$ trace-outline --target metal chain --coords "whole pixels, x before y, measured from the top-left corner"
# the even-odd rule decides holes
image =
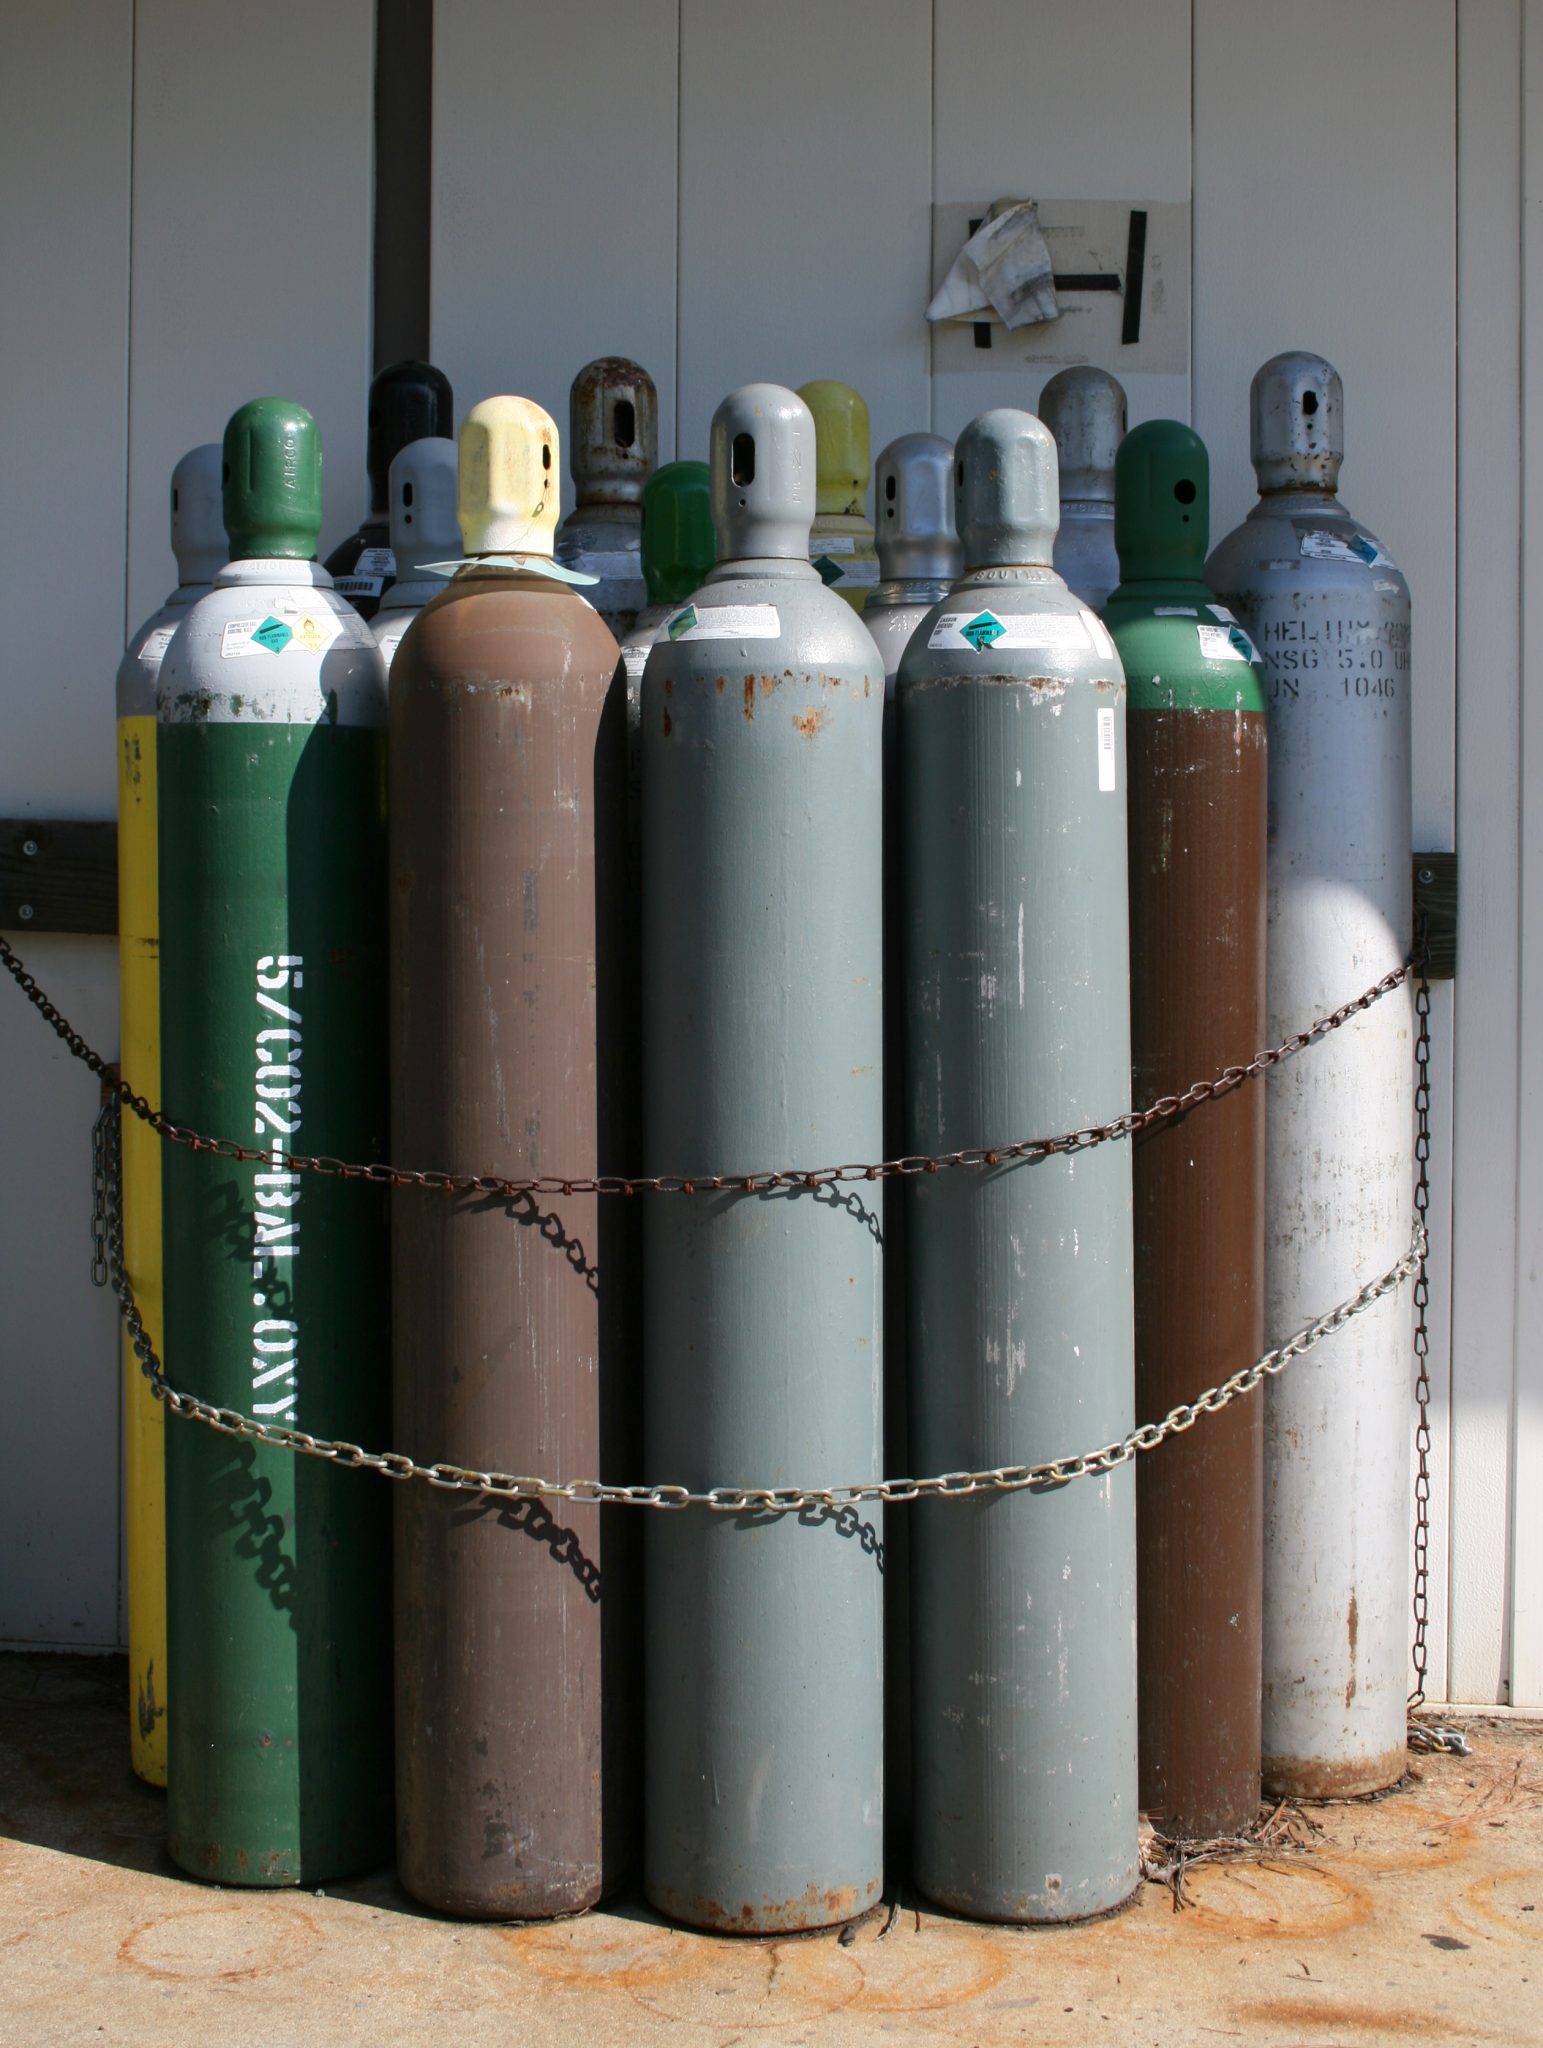
[[[927,1498],[1055,1489],[1078,1478],[1108,1473],[1244,1396],[1388,1295],[1419,1269],[1424,1253],[1423,1225],[1417,1224],[1410,1250],[1396,1264],[1282,1344],[1165,1417],[1099,1449],[1030,1466],[1015,1465],[922,1478],[885,1479],[826,1487],[716,1487],[700,1492],[679,1484],[621,1485],[594,1480],[558,1481],[418,1461],[400,1452],[371,1452],[347,1440],[320,1439],[305,1431],[259,1421],[236,1410],[214,1405],[171,1387],[149,1338],[125,1268],[121,1206],[121,1123],[113,1114],[106,1132],[107,1177],[106,1237],[112,1284],[137,1359],[155,1394],[173,1415],[202,1422],[213,1430],[397,1480],[420,1479],[440,1489],[521,1501],[552,1500],[677,1510],[695,1506],[726,1514],[818,1513],[840,1517],[864,1501],[897,1504]]]
[[[1411,1712],[1424,1703],[1427,1668],[1430,1458],[1431,1452],[1428,1306],[1429,1280],[1426,1259],[1422,1256],[1413,1287],[1417,1466],[1414,1489],[1415,1508],[1412,1660],[1415,1682],[1407,1704]],[[1423,1235],[1428,1229],[1429,1204],[1430,1116],[1430,986],[1423,973],[1415,979],[1415,1173],[1414,1206],[1417,1224]],[[1417,934],[1416,957],[1424,960],[1424,929]]]
[[[123,1082],[50,1001],[1,935],[0,962],[69,1050],[112,1089],[118,1101],[158,1133],[165,1141],[228,1160],[387,1186],[515,1200],[525,1197],[658,1194],[759,1193],[780,1190],[810,1191],[837,1183],[907,1178],[955,1168],[989,1168],[1086,1150],[1113,1140],[1132,1137],[1230,1092],[1317,1042],[1411,979],[1416,971],[1413,957],[1356,997],[1278,1045],[1257,1053],[1251,1060],[1110,1121],[1050,1137],[1026,1139],[932,1155],[914,1154],[877,1162],[689,1176],[674,1175],[626,1176],[616,1174],[511,1178],[346,1162],[325,1154],[275,1153],[176,1125]]]
[[[91,1240],[92,1244],[91,1285],[104,1289],[109,1283],[108,1232],[109,1204],[116,1196],[110,1179],[108,1133],[110,1127],[115,1133],[119,1124],[119,1108],[117,1098],[104,1081],[101,1105],[91,1130],[92,1185]]]

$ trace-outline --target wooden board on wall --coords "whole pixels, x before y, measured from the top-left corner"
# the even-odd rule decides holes
[[[1003,197],[1186,204],[1190,198],[1190,0],[1087,0],[1075,10],[1023,6],[1020,0],[936,0],[933,200],[941,206]],[[1015,363],[1005,330],[997,329],[990,349],[964,370],[936,370],[933,381],[935,431],[954,437],[979,412],[991,406],[1035,407],[1048,372]],[[1130,374],[1114,360],[1099,365],[1120,375],[1127,388],[1131,423],[1155,416],[1189,418],[1189,372]]]
[[[493,0],[435,0],[431,291],[431,346],[455,389],[457,420],[482,397],[510,391],[544,405],[558,425],[566,456],[569,385],[584,363],[607,353],[632,357],[650,373],[660,393],[660,460],[675,454],[676,304],[677,0],[610,0],[584,8],[514,8]],[[573,505],[572,482],[564,473],[564,510]]]
[[[928,293],[931,126],[930,0],[783,0],[774,8],[753,0],[681,0],[680,268],[679,272],[681,453],[705,458],[711,415],[726,393],[745,382],[767,380],[795,388],[815,378],[835,378],[856,386],[869,404],[874,454],[893,437],[929,427],[928,362],[924,312]]]
[[[134,102],[128,632],[159,603],[175,578],[168,538],[168,489],[172,465],[190,446],[220,439],[229,415],[247,399],[270,394],[295,399],[315,414],[324,441],[324,554],[357,525],[365,506],[364,442],[371,353],[374,0],[337,0],[321,9],[300,0],[270,0],[255,46],[252,11],[237,0],[215,0],[191,9],[178,0],[139,0],[134,9]],[[277,49],[296,53],[278,66],[268,60]]]
[[[70,9],[8,9],[0,82],[0,185],[11,197],[0,230],[9,289],[0,294],[0,439],[12,485],[0,503],[0,589],[8,622],[5,747],[0,752],[0,809],[11,815],[107,818],[114,808],[113,677],[122,643],[132,9],[127,0],[82,0]],[[96,1084],[0,976],[0,1160],[0,1379],[6,1391],[6,1479],[0,1498],[0,1640],[97,1650],[119,1642],[119,1383],[113,1303],[88,1287],[89,1131],[98,1103]],[[116,952],[107,941],[35,937],[7,935],[73,1021],[109,1054],[116,1045]]]

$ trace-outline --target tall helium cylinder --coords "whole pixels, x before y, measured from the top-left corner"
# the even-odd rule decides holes
[[[1293,352],[1270,360],[1252,380],[1250,440],[1261,497],[1249,517],[1212,552],[1206,578],[1258,645],[1269,679],[1268,1036],[1273,1044],[1363,991],[1404,962],[1411,944],[1410,594],[1386,547],[1343,507],[1335,492],[1344,449],[1341,379],[1322,357]],[[1270,1382],[1266,1397],[1263,1668],[1263,1779],[1269,1793],[1308,1797],[1360,1794],[1395,1783],[1404,1771],[1409,1612],[1412,1347],[1410,1295],[1403,1289],[1386,1297]],[[1267,1084],[1266,1341],[1275,1345],[1407,1253],[1413,1228],[1411,999],[1406,985],[1271,1073]]]
[[[456,1172],[538,1177],[596,1172],[602,1110],[596,987],[610,971],[597,926],[597,821],[620,810],[623,727],[616,643],[600,617],[549,569],[557,500],[558,432],[545,411],[520,397],[493,397],[473,407],[461,429],[459,505],[467,563],[415,619],[394,657],[390,695],[392,1145],[398,1155]],[[604,1885],[603,1796],[612,1766],[602,1721],[602,1690],[614,1683],[601,1636],[610,1605],[627,1606],[594,1505],[489,1499],[407,1487],[395,1497],[398,1870],[409,1892],[433,1909],[483,1919],[544,1918],[593,1906]],[[576,1480],[602,1470],[601,1290],[609,1283],[596,1197],[465,1199],[404,1187],[392,1193],[394,1415],[398,1436],[429,1459]]]
[[[657,393],[651,377],[636,363],[621,357],[602,357],[584,366],[570,389],[570,457],[577,504],[557,531],[555,551],[558,562],[593,579],[587,597],[618,641],[626,636],[647,601],[641,558],[641,496],[657,461]]]
[[[161,1100],[160,1039],[156,690],[166,650],[192,603],[208,589],[228,555],[222,519],[220,446],[206,443],[180,458],[171,480],[171,540],[180,580],[163,605],[131,636],[116,674],[121,1075],[127,1086],[157,1106]],[[124,1334],[124,1524],[130,1695],[130,1758],[137,1777],[157,1786],[167,1784],[166,1581],[164,1415]],[[125,1114],[121,1131],[124,1264],[147,1332],[164,1357],[161,1258],[161,1140],[139,1118]]]
[[[896,1157],[904,1147],[902,1061],[903,915],[896,695],[896,679],[902,655],[918,623],[951,588],[963,565],[954,521],[953,444],[937,435],[914,432],[887,444],[875,463],[876,545],[881,578],[864,607],[863,622],[875,642],[884,671],[884,983],[890,997],[885,1006],[884,1154]],[[910,1823],[910,1634],[909,1513],[889,1517],[885,1552],[886,1819],[892,1859],[900,1863]],[[911,1470],[905,1347],[906,1188],[891,1178],[883,1189],[885,1267],[884,1356],[885,1471],[896,1474]]]
[[[819,379],[802,386],[798,393],[815,420],[817,451],[816,509],[809,540],[809,556],[826,586],[834,590],[860,613],[879,578],[874,529],[866,514],[870,466],[870,428],[867,404],[854,388],[837,380]]]
[[[655,641],[643,680],[644,1122],[648,1171],[691,1176],[875,1158],[882,1143],[881,832],[882,671],[867,631],[806,560],[814,496],[814,426],[806,405],[781,386],[749,385],[726,398],[712,421],[710,458],[719,565]],[[882,1509],[866,1504],[849,1512],[719,1514],[700,1506],[649,1517],[645,1879],[649,1901],[673,1917],[704,1928],[770,1934],[845,1922],[879,1899],[883,1861]],[[650,1479],[698,1488],[864,1482],[880,1476],[882,1216],[877,1187],[852,1182],[833,1189],[649,1194],[645,1211],[645,1468]]]
[[[905,1150],[928,1155],[1101,1125],[1130,1106],[1124,679],[1111,640],[1050,567],[1057,515],[1055,442],[1034,416],[1005,408],[980,415],[958,440],[955,476],[965,575],[917,629],[902,659],[898,685],[906,924]],[[1137,1883],[1134,1477],[1128,1466],[1055,1489],[919,1502],[911,1511],[915,1880],[931,1899],[975,1918],[1025,1922],[1073,1921],[1118,1905]],[[913,1467],[931,1474],[1045,1461],[1121,1438],[1133,1425],[1130,1148],[1117,1142],[1039,1160],[921,1174],[911,1181],[907,1283]]]
[[[387,1263],[383,1197],[368,1185],[303,1175],[284,1164],[291,1152],[379,1160],[386,1147],[384,671],[368,630],[312,559],[320,522],[321,446],[304,409],[268,398],[239,409],[224,433],[224,515],[233,558],[186,617],[163,661],[158,696],[162,1101],[174,1122],[267,1149],[270,1162],[237,1163],[169,1144],[163,1158],[165,1340],[174,1383],[208,1401],[324,1437],[377,1445],[386,1426]],[[170,1424],[166,1440],[170,1672],[169,1851],[183,1869],[226,1885],[320,1884],[382,1862],[391,1850],[388,1501],[378,1479],[187,1422]]]
[[[1059,461],[1060,519],[1054,550],[1054,567],[1077,598],[1100,611],[1121,578],[1114,530],[1116,457],[1127,427],[1127,401],[1124,389],[1112,375],[1092,365],[1077,365],[1059,372],[1048,380],[1039,396],[1039,415],[1056,440]]]
[[[1128,692],[1132,1064],[1135,1101],[1141,1107],[1251,1059],[1265,1042],[1267,740],[1264,672],[1249,639],[1203,582],[1210,512],[1206,447],[1187,425],[1154,420],[1125,437],[1116,462],[1116,532],[1123,577],[1103,616],[1122,660]],[[1260,1795],[1260,1672],[1263,1395],[1257,1391],[1171,1439],[1137,1465],[1139,1730],[1142,1808],[1170,1839],[1235,1834],[1256,1821]],[[1265,1084],[1258,1079],[1138,1135],[1133,1144],[1137,1416],[1152,1424],[1261,1355],[1263,1322]]]
[[[328,555],[325,566],[337,589],[369,621],[396,576],[396,560],[390,544],[389,468],[401,450],[420,438],[448,438],[453,426],[453,397],[448,379],[433,364],[403,359],[386,366],[373,378],[369,392],[367,438],[368,510],[358,529]]]

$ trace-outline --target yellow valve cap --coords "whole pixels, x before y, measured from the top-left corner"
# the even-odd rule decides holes
[[[869,413],[865,401],[853,387],[835,380],[816,380],[801,387],[798,393],[814,418],[816,432],[817,514],[864,517],[871,462]]]
[[[458,514],[464,549],[468,556],[507,553],[552,556],[558,514],[560,477],[558,429],[547,412],[530,400],[504,394],[480,401],[467,415],[460,428]]]

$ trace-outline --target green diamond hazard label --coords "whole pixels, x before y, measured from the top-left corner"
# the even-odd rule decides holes
[[[842,566],[828,555],[822,555],[813,559],[813,565],[821,576],[822,581],[827,587],[840,580],[844,572]]]
[[[1002,622],[988,610],[982,612],[959,628],[962,636],[978,651],[983,651],[993,645],[1007,630]]]
[[[695,607],[688,605],[685,609],[675,615],[668,623],[666,629],[668,637],[672,642],[680,639],[697,624],[697,612]]]
[[[280,653],[288,644],[293,636],[292,628],[270,614],[252,633],[252,640],[274,654]]]

